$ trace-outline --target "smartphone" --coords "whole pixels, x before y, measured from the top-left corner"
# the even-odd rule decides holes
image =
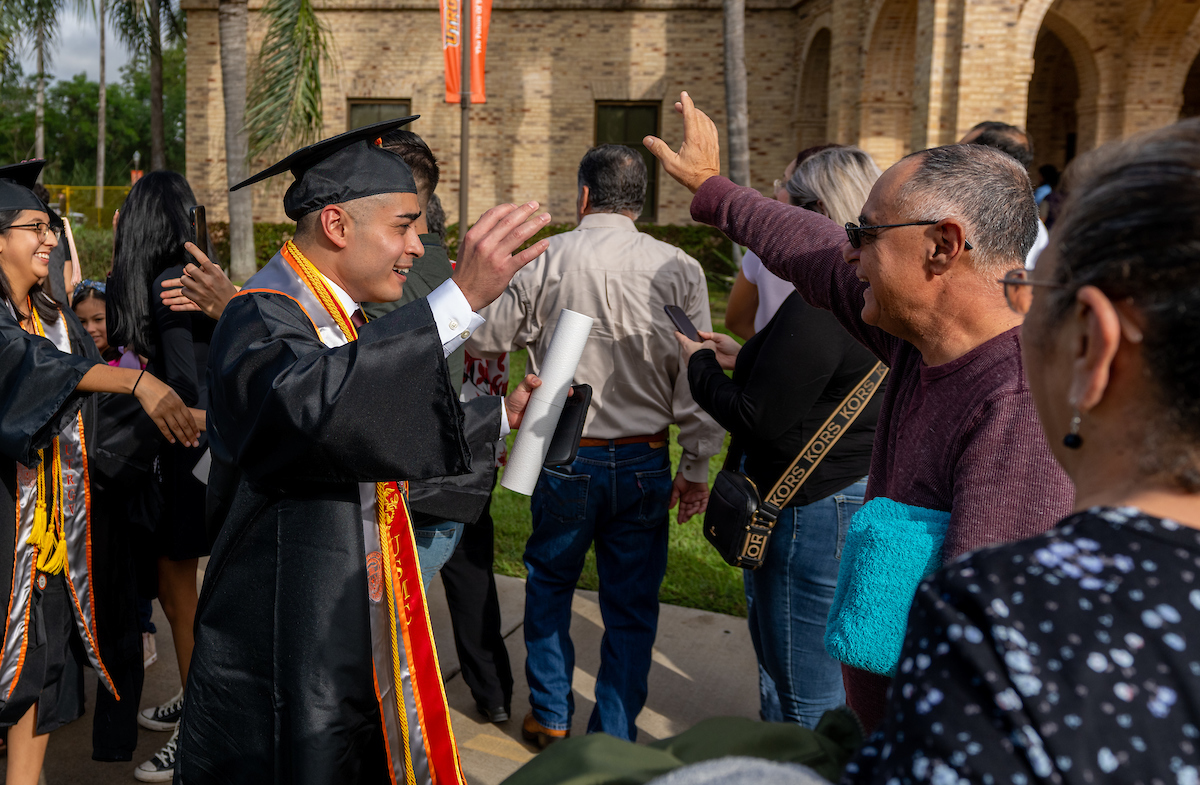
[[[555,431],[552,437],[543,466],[551,468],[556,468],[571,464],[575,460],[592,394],[592,386],[584,384],[572,385],[573,393],[566,400]]]
[[[209,244],[209,237],[207,228],[205,207],[202,205],[197,205],[191,208],[190,213],[192,233],[192,241],[202,253],[208,254]]]
[[[682,309],[675,305],[668,304],[664,306],[664,310],[675,326],[677,330],[691,340],[697,342],[702,342],[702,338],[699,336],[698,332],[686,314]]]

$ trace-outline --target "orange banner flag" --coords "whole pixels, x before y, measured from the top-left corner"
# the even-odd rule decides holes
[[[469,5],[471,14],[471,36],[472,40],[470,86],[472,95],[471,103],[486,103],[485,74],[486,54],[492,4],[492,0],[440,0],[445,74],[445,102],[459,104],[461,96],[461,61],[462,57],[461,42],[461,14],[464,6]]]

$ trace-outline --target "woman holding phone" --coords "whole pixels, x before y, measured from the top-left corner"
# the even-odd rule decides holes
[[[186,264],[203,256],[189,241],[193,232],[189,212],[197,204],[191,188],[181,174],[156,170],[135,183],[120,214],[115,237],[113,271],[108,290],[108,314],[110,341],[131,347],[148,359],[147,370],[165,380],[189,406],[203,411],[208,409],[207,370],[209,343],[216,323],[201,313],[173,311],[160,297],[164,281],[180,278]],[[193,625],[197,602],[197,567],[199,557],[208,555],[211,547],[204,523],[205,487],[192,473],[207,446],[185,447],[163,443],[159,455],[161,499],[160,512],[152,524],[151,555],[157,562],[158,596],[171,627],[182,685],[186,680],[194,642]],[[138,722],[148,730],[175,731],[182,711],[183,687],[178,694],[164,705],[142,710]],[[166,746],[134,772],[139,781],[170,781],[174,766],[175,736]]]

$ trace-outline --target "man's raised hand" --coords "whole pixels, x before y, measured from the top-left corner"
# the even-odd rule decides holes
[[[708,178],[720,175],[719,137],[715,124],[706,114],[696,108],[688,93],[684,90],[675,104],[676,111],[684,116],[684,138],[678,153],[674,152],[664,141],[654,136],[646,136],[643,141],[648,150],[661,161],[666,172],[694,194]]]
[[[520,206],[510,204],[498,205],[484,213],[461,241],[453,279],[474,311],[478,311],[499,297],[518,270],[545,251],[549,243],[544,239],[518,253],[513,253],[550,222],[550,214],[533,215],[539,207],[539,202],[532,201]]]
[[[184,266],[184,274],[180,278],[165,280],[160,295],[162,301],[174,311],[200,311],[214,320],[218,319],[229,301],[238,292],[238,287],[231,282],[220,267],[211,261],[193,243],[187,242],[184,248],[197,260]]]

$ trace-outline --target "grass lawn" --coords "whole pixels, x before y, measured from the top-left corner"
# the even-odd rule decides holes
[[[662,602],[746,617],[746,613],[741,570],[727,566],[701,532],[702,515],[681,526],[675,523],[675,514],[672,510],[667,571],[660,593]],[[495,523],[496,544],[495,569],[502,574],[523,578],[527,575],[521,558],[531,526],[530,499],[497,486],[493,494],[492,513]],[[579,587],[587,589],[598,589],[594,549],[589,552]],[[510,376],[513,386],[523,377],[527,354],[523,351],[510,354]],[[728,441],[727,437],[721,453],[710,461],[710,483],[724,462]],[[673,467],[677,467],[681,451],[674,439],[678,429],[672,426],[671,457]],[[514,435],[509,435],[510,450]]]

